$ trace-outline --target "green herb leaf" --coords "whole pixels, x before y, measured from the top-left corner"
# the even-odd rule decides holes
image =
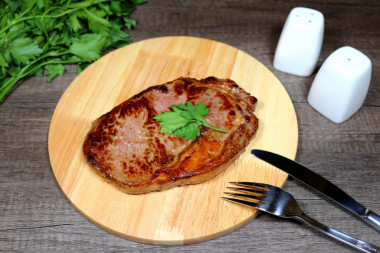
[[[69,28],[74,32],[78,32],[81,27],[81,25],[77,17],[77,15],[73,14],[69,16],[70,23],[71,27]]]
[[[174,111],[164,112],[154,117],[155,120],[160,122],[161,130],[162,133],[173,134],[178,137],[184,138],[186,140],[192,139],[194,141],[200,134],[200,126],[205,126],[214,130],[221,132],[226,133],[227,131],[210,126],[205,120],[204,117],[208,115],[209,109],[201,102],[195,107],[189,100],[186,105],[182,104],[176,105],[172,105],[170,108]]]
[[[101,51],[105,42],[105,38],[102,36],[98,34],[84,34],[78,39],[74,41],[68,51],[78,56],[84,60],[84,61],[89,62],[98,59],[100,56]]]
[[[9,66],[2,54],[0,50],[0,66],[3,67],[8,67]]]
[[[106,14],[102,12],[97,12],[93,10],[91,10],[85,9],[85,12],[87,15],[89,23],[89,28],[94,32],[108,31],[111,26],[111,25],[106,19],[102,18],[103,14]]]
[[[38,47],[31,38],[27,37],[21,37],[12,41],[9,46],[8,49],[17,64],[27,63],[31,60],[37,58],[35,57],[42,53],[42,49]]]
[[[46,73],[44,74],[49,76],[48,80],[49,84],[56,76],[62,76],[65,70],[66,70],[64,66],[61,64],[50,64],[45,66]]]
[[[136,21],[130,18],[126,17],[124,17],[125,25],[130,31],[131,29],[136,27]]]
[[[166,112],[162,112],[162,113],[154,117],[155,120],[160,121],[161,121],[160,126],[161,124],[161,132],[164,133],[171,134],[176,130],[185,126],[188,122],[188,120],[182,117],[181,114],[181,110],[175,108],[173,111]]]
[[[173,133],[175,136],[183,138],[186,140],[191,140],[195,141],[198,136],[200,136],[200,126],[203,125],[199,122],[189,122],[185,127],[179,128]]]

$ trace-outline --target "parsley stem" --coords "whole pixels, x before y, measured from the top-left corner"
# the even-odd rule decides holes
[[[9,77],[11,78],[7,79],[3,85],[1,85],[0,92],[0,100],[1,102],[1,98],[13,87],[16,82],[17,84],[16,77]]]
[[[202,126],[203,125],[209,128],[219,132],[225,133],[229,132],[228,131],[214,127],[205,122],[202,122]]]
[[[21,79],[31,74],[40,68],[46,65],[51,64],[64,64],[73,63],[76,61],[74,60],[60,60],[54,59],[52,60],[43,62],[35,66],[22,75],[20,78]]]
[[[227,133],[228,131],[214,127],[208,124],[204,119],[199,117],[192,112],[191,110],[187,110],[193,117],[193,118],[197,120],[196,121],[209,128],[219,132]]]
[[[42,62],[33,66],[34,65],[28,65],[21,69],[18,75],[13,77],[10,77],[6,82],[1,85],[0,90],[0,101],[1,101],[7,92],[14,86],[18,83],[18,81],[27,76],[28,76],[40,68],[46,65],[51,64],[62,64],[73,63],[76,61],[72,60],[61,60],[53,59],[53,60]],[[38,59],[39,60],[45,58],[45,56]]]

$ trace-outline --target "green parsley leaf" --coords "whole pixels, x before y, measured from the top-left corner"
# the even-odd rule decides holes
[[[78,15],[73,14],[69,16],[70,24],[68,25],[71,25],[70,29],[74,32],[80,31],[78,30],[81,28],[81,24],[78,19],[77,16]]]
[[[200,127],[202,124],[198,122],[190,122],[184,127],[177,129],[173,134],[178,137],[184,138],[186,140],[191,140],[195,141],[195,140],[199,135],[200,137]]]
[[[161,121],[160,126],[161,124],[161,132],[164,133],[171,134],[176,130],[185,126],[188,122],[188,120],[182,117],[181,114],[181,110],[177,109],[178,108],[173,108],[173,111],[165,112],[163,112],[155,117],[154,116],[154,120]]]
[[[191,140],[195,141],[196,138],[200,136],[200,127],[202,125],[214,130],[225,133],[228,131],[220,129],[214,127],[210,125],[205,121],[204,117],[208,115],[209,109],[202,102],[195,106],[189,101],[188,101],[186,105],[182,104],[177,105],[173,105],[170,107],[173,111],[164,112],[152,118],[160,122],[161,130],[162,133],[172,134],[178,137],[184,138],[186,140]]]
[[[130,18],[126,17],[123,18],[125,22],[125,25],[130,31],[131,29],[136,27],[136,21]]]
[[[122,12],[121,3],[118,1],[113,1],[112,0],[111,5],[110,7],[112,11],[116,13],[120,13]]]
[[[85,12],[87,16],[89,23],[89,28],[94,32],[108,31],[111,26],[111,25],[106,19],[102,18],[103,14],[103,12],[96,12],[95,10],[91,10],[85,9]]]
[[[69,50],[72,53],[78,56],[87,62],[90,62],[99,58],[100,56],[101,50],[106,40],[104,37],[98,34],[85,34],[80,37],[80,38],[75,40],[72,44]]]
[[[3,67],[8,67],[9,66],[2,54],[0,50],[0,66]]]
[[[21,37],[12,41],[9,46],[8,49],[12,56],[18,64],[23,64],[27,63],[31,60],[37,58],[35,57],[42,53],[42,49],[39,48],[30,37]]]
[[[45,66],[45,71],[46,69],[45,75],[49,75],[48,80],[49,84],[56,76],[62,76],[65,70],[66,70],[64,66],[61,64],[50,64]]]

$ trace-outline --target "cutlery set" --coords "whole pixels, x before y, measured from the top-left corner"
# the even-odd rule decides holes
[[[278,187],[266,184],[249,182],[230,182],[236,187],[227,187],[231,192],[224,193],[232,197],[223,197],[223,199],[246,206],[252,207],[279,217],[286,218],[297,219],[307,223],[319,231],[354,248],[364,252],[376,253],[380,253],[380,247],[355,238],[346,234],[329,227],[315,220],[304,213],[290,193]],[[262,150],[255,150],[250,151],[253,155],[284,171],[294,178],[298,180],[321,194],[332,200],[351,212],[357,215],[362,219],[375,228],[380,232],[380,216],[359,203],[342,190],[326,179],[294,161],[274,153]]]

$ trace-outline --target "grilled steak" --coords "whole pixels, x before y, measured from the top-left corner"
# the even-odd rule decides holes
[[[246,92],[231,80],[209,77],[202,80],[198,80],[190,78],[180,78],[162,85],[152,86],[122,103],[95,121],[84,142],[83,150],[87,160],[96,173],[127,193],[138,194],[167,189],[176,186],[200,183],[210,179],[220,173],[244,150],[256,133],[258,126],[258,120],[253,113],[256,105],[257,99]],[[228,131],[228,133],[221,133],[202,126],[200,135],[194,142],[190,140],[186,141],[178,137],[160,132],[161,126],[153,117],[164,111],[169,111],[172,104],[186,104],[187,100],[195,104],[202,102],[211,110],[205,119],[210,125]]]

